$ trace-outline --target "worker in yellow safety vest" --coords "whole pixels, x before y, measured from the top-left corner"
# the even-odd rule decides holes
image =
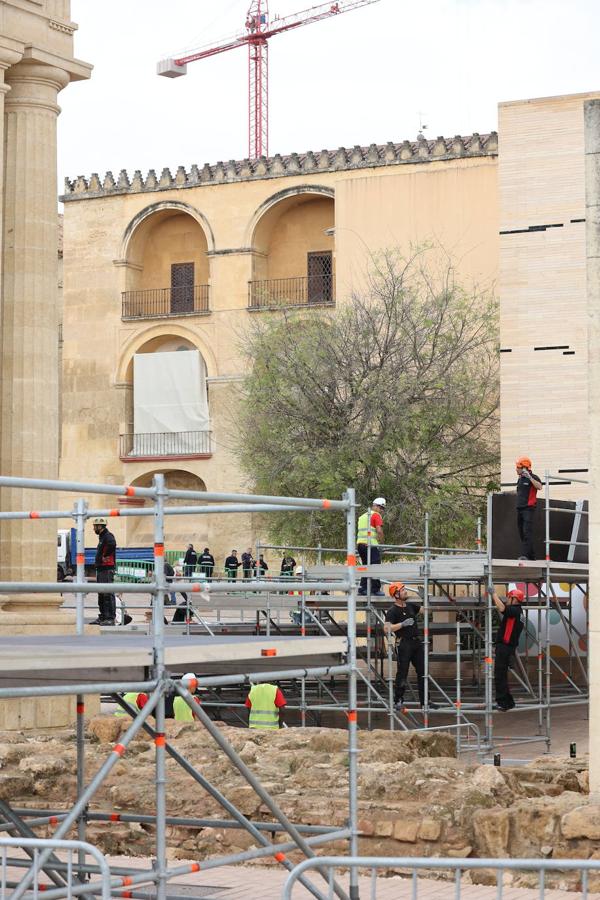
[[[144,693],[132,692],[128,692],[123,695],[123,700],[135,709],[140,710],[143,708],[148,701],[148,695]],[[120,716],[124,716],[128,713],[120,707],[116,710],[115,715]]]
[[[183,698],[177,695],[174,700],[173,705],[174,721],[185,722],[190,722],[200,718],[191,709]],[[195,693],[197,680],[194,673],[186,673],[181,680],[182,684],[193,694]],[[198,698],[194,697],[195,701],[199,704],[200,702]]]
[[[371,564],[375,565],[381,562],[379,544],[383,542],[383,515],[386,505],[386,499],[378,496],[372,503],[372,509],[364,513],[358,518],[357,527],[357,550],[363,565]],[[383,598],[384,594],[381,590],[381,583],[379,579],[371,578],[371,595]],[[358,591],[358,595],[367,595],[368,578],[362,577]]]
[[[249,729],[266,729],[277,730],[280,726],[280,711],[287,704],[282,692],[277,685],[268,683],[260,683],[252,686],[244,704],[249,710]]]

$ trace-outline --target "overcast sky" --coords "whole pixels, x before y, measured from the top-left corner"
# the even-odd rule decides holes
[[[374,4],[273,38],[270,42],[270,154],[416,139],[421,115],[430,137],[496,129],[498,101],[600,89],[600,0],[380,0]],[[59,95],[63,111],[59,121],[59,188],[64,177],[98,172],[171,167],[247,157],[247,52],[244,47],[189,65],[187,77],[172,80],[156,76],[156,60],[182,48],[198,46],[242,30],[250,0],[72,0],[72,18],[80,26],[75,38],[76,56],[95,65],[91,81],[72,84]],[[313,4],[317,0],[270,0],[271,15],[295,12]]]

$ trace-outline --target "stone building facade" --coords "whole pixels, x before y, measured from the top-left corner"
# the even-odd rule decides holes
[[[500,104],[499,111],[499,198],[501,334],[501,437],[503,482],[514,481],[514,456],[524,452],[532,454],[536,472],[543,476],[544,470],[585,481],[589,478],[590,459],[588,402],[589,398],[588,321],[586,295],[586,237],[584,127],[584,104],[600,96],[597,92]],[[562,488],[553,487],[553,496],[589,498],[589,486],[576,481]]]
[[[239,161],[156,172],[83,177],[67,182],[65,190],[65,254],[63,475],[146,484],[155,470],[165,470],[172,483],[216,490],[244,489],[230,445],[239,398],[236,385],[245,368],[238,343],[253,319],[285,306],[313,308],[343,303],[364,285],[370,254],[393,246],[407,252],[416,244],[430,242],[451,254],[462,280],[498,292],[501,310],[501,432],[502,482],[514,482],[514,459],[523,452],[532,455],[537,473],[549,471],[586,480],[589,466],[583,124],[584,102],[598,95],[587,94],[505,103],[499,106],[500,151],[496,134],[412,142]],[[133,359],[136,355],[183,348],[199,350],[206,369],[210,439],[193,454],[151,453],[154,437],[146,444],[132,436],[134,397]],[[220,555],[256,536],[246,518],[223,526],[206,522],[170,523],[170,542],[209,543]],[[120,539],[130,544],[149,540],[147,524],[121,524]],[[193,277],[185,310],[177,306],[175,280],[187,268]],[[554,490],[554,496],[588,496],[587,485],[574,483]]]
[[[57,226],[56,123],[60,109],[56,102],[59,92],[71,81],[89,77],[91,67],[73,57],[73,38],[77,26],[70,20],[70,0],[8,0],[0,5],[0,205],[1,276],[0,385],[0,470],[3,475],[56,477],[58,472],[58,354],[57,335],[58,269],[57,258],[58,230]],[[55,538],[45,522],[35,531],[22,522],[2,522],[0,528],[0,568],[4,580],[47,580],[55,568]],[[2,509],[34,509],[41,505],[41,497],[31,492],[2,490],[0,498]],[[9,604],[5,597],[0,605],[17,612],[18,602],[14,597]]]
[[[498,266],[497,137],[473,136],[306,153],[169,171],[84,177],[66,181],[64,201],[63,425],[61,475],[72,479],[146,485],[155,471],[166,471],[167,483],[213,491],[246,489],[231,448],[244,364],[239,342],[256,317],[275,315],[283,308],[303,309],[305,316],[347,301],[353,290],[362,288],[372,252],[433,241],[456,259],[461,279],[494,288]],[[162,428],[161,410],[143,418],[140,397],[151,403],[164,388],[152,367],[161,360],[139,359],[146,354],[171,354],[185,348],[199,354],[203,396],[193,402],[209,401],[203,425],[195,434]],[[233,547],[241,551],[258,535],[247,517],[227,516],[226,522],[169,518],[167,538],[169,546],[209,545],[221,561]],[[114,522],[121,545],[136,546],[151,541],[149,520],[127,518]],[[153,421],[149,433],[140,429],[140,421]],[[187,402],[185,386],[174,404]]]

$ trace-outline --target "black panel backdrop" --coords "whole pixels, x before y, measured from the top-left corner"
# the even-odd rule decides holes
[[[517,559],[521,554],[521,550],[517,527],[516,500],[516,493],[499,493],[492,496],[492,557],[498,559]],[[574,501],[562,501],[550,499],[550,539],[571,541],[576,512]],[[543,497],[539,497],[534,517],[534,550],[536,559],[545,560],[545,514]],[[552,544],[550,550],[551,559],[562,562],[568,559],[569,546]],[[576,541],[588,541],[588,515],[582,515]],[[577,546],[572,561],[582,563],[588,563],[588,546]],[[563,509],[572,510],[571,514],[552,511],[552,507]],[[584,501],[583,510],[588,511],[588,501]]]

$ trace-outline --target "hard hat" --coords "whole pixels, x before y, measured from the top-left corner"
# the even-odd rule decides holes
[[[525,595],[522,590],[517,588],[513,588],[507,592],[506,596],[511,597],[517,600],[518,602],[523,603],[525,600]]]
[[[195,674],[191,672],[182,675],[181,681],[185,686],[189,688],[192,681],[196,682],[197,678]]]
[[[386,502],[385,498],[381,497],[376,497],[378,498],[375,498],[372,504],[373,505],[378,505],[384,507],[386,506]]]
[[[389,585],[388,590],[390,597],[394,598],[396,591],[400,590],[401,592],[405,587],[404,583],[400,582],[394,582]]]
[[[529,469],[533,466],[530,458],[526,456],[520,456],[516,461],[516,466],[520,467],[524,467]]]
[[[98,517],[93,520],[93,525],[102,525],[107,526],[107,519],[103,517]]]
[[[294,574],[299,575],[303,575],[304,573],[304,569],[302,565],[298,565],[295,570]]]

